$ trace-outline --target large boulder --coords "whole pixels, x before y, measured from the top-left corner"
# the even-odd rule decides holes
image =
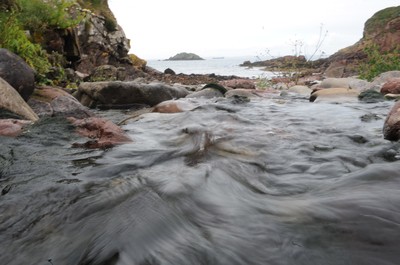
[[[334,102],[338,103],[347,102],[353,102],[358,101],[358,96],[360,92],[356,90],[347,88],[326,88],[328,89],[324,89],[318,90],[311,94],[310,98],[310,102]]]
[[[392,79],[391,79],[383,85],[380,91],[383,94],[400,94],[400,78],[394,78]]]
[[[374,78],[374,79],[371,83],[371,88],[376,90],[379,91],[380,91],[384,84],[395,78],[400,78],[400,71],[390,71],[382,73],[381,74]]]
[[[300,85],[296,85],[289,88],[288,91],[294,93],[304,96],[310,96],[312,92],[312,91],[309,87]]]
[[[233,89],[255,89],[256,87],[254,81],[255,80],[245,79],[233,79],[231,80],[226,80],[219,82],[219,84],[225,87]]]
[[[209,99],[221,97],[225,97],[223,96],[225,95],[218,90],[210,87],[206,88],[205,88],[199,91],[194,92],[188,95],[187,98],[200,98]]]
[[[149,84],[132,81],[128,82],[111,81],[109,82],[91,82],[81,83],[78,89],[78,93],[76,95],[77,99],[84,105],[89,107],[118,108],[125,108],[136,105],[144,105],[153,106],[161,102],[168,100],[185,97],[189,93],[185,88],[177,86],[171,86],[160,83],[151,83]]]
[[[371,85],[368,81],[363,80],[355,78],[325,78],[319,85],[320,88],[348,88],[355,89],[361,91],[367,90]]]
[[[6,110],[19,116],[25,119],[32,121],[38,121],[38,116],[24,100],[18,92],[9,84],[4,80],[0,77],[0,109]]]
[[[383,131],[384,138],[388,140],[394,141],[398,141],[400,138],[400,101],[399,101],[395,103],[395,104],[392,108],[387,117],[384,124]]]
[[[31,97],[28,102],[32,109],[37,113],[39,117],[49,116],[58,117],[66,117],[85,118],[93,116],[93,114],[75,98],[71,95],[63,90],[59,88],[47,86],[43,86],[36,89]]]
[[[35,87],[35,81],[34,72],[24,60],[18,56],[11,52],[6,49],[0,48],[0,77],[9,83],[21,96],[26,102],[31,94],[32,94]]]

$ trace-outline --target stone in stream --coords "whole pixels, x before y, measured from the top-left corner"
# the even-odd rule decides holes
[[[20,116],[25,119],[32,121],[38,121],[38,116],[31,108],[14,88],[4,80],[0,77],[0,109],[4,109]]]
[[[391,141],[396,141],[400,140],[400,101],[399,101],[395,103],[395,104],[392,108],[387,117],[384,124],[383,131],[384,138]]]
[[[168,100],[185,97],[189,93],[185,88],[177,86],[171,86],[161,83],[150,83],[150,84],[133,81],[127,82],[113,81],[105,82],[88,82],[80,84],[76,97],[84,106],[91,107],[105,107],[114,108],[120,106],[136,104],[144,104],[150,106],[154,106],[161,102]]]
[[[84,143],[74,143],[72,147],[80,147],[93,149],[96,148],[109,148],[119,144],[127,143],[132,141],[130,138],[121,128],[110,121],[105,119],[96,117],[92,117],[84,119],[76,119],[71,117],[67,119],[71,124],[75,126],[77,133],[84,136],[92,139]]]
[[[34,72],[24,60],[18,56],[11,52],[6,49],[0,48],[0,77],[4,79],[8,83],[18,92],[26,102],[30,96],[33,92],[35,87],[35,83]]]

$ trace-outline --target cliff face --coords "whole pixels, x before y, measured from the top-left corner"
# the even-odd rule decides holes
[[[366,55],[363,50],[370,45],[373,44],[377,45],[382,52],[389,52],[400,47],[400,6],[383,9],[376,13],[369,19],[365,23],[362,39],[353,45],[340,50],[328,58],[328,67],[325,72],[326,76],[331,77],[345,77],[355,75],[358,73],[358,67],[361,61],[366,60]]]
[[[90,4],[91,1],[77,1],[82,4],[78,5],[74,12],[83,18],[77,27],[59,30],[56,29],[47,31],[42,41],[42,46],[50,53],[54,51],[65,56],[68,65],[66,66],[85,74],[90,74],[95,67],[107,64],[117,66],[121,66],[132,65],[128,55],[130,47],[129,39],[127,39],[123,30],[117,23],[110,9],[106,0],[102,0],[96,5]]]

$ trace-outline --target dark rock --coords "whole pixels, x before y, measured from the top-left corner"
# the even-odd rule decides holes
[[[93,149],[94,148],[109,148],[119,144],[127,143],[132,141],[128,135],[119,127],[110,121],[105,119],[96,117],[92,117],[84,119],[76,119],[71,117],[67,119],[71,124],[75,126],[77,133],[83,136],[92,139],[84,143],[74,143],[73,146]]]
[[[28,66],[28,65],[23,59],[11,52],[6,49],[0,48],[0,77],[9,83],[21,96],[26,102],[34,91],[35,83],[34,70]]]
[[[358,95],[358,99],[363,102],[368,103],[373,103],[385,101],[385,100],[384,96],[380,93],[372,89],[370,89],[362,92]]]
[[[171,70],[173,69],[168,68],[164,70],[164,74],[176,75],[174,74],[176,74],[175,71]]]
[[[101,105],[113,106],[135,104],[144,104],[149,106],[153,106],[161,102],[172,99],[185,97],[189,93],[184,87],[172,86],[160,83],[152,83],[148,84],[131,81],[132,82],[125,82],[113,81],[111,82],[91,82],[81,83],[78,90],[80,92],[77,96],[78,100],[84,105],[90,107],[94,107]]]
[[[36,114],[24,100],[17,91],[1,78],[0,79],[0,108],[16,114],[19,116],[29,120],[34,121],[38,120],[38,116]]]
[[[365,114],[361,116],[360,119],[363,122],[370,122],[375,120],[379,120],[382,119],[382,118],[375,114]]]
[[[383,131],[384,139],[386,139],[392,141],[398,141],[400,138],[400,101],[399,101],[395,103],[395,104],[392,108],[387,117],[384,124]]]
[[[380,91],[383,94],[400,94],[400,78],[394,78],[392,79],[391,79],[383,85]]]

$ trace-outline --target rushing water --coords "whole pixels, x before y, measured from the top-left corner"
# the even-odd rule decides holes
[[[400,144],[383,140],[381,129],[391,103],[362,104],[358,103],[338,104],[311,103],[299,98],[257,99],[246,104],[234,104],[230,100],[209,101],[193,111],[174,114],[148,113],[124,127],[135,141],[106,151],[89,151],[71,148],[71,143],[80,140],[72,136],[71,128],[61,120],[45,120],[31,128],[30,132],[16,139],[1,138],[0,163],[0,184],[3,190],[0,200],[0,264],[29,264],[50,265],[72,264],[163,265],[212,264],[231,265],[236,264],[317,265],[324,264],[378,265],[400,264]]]

